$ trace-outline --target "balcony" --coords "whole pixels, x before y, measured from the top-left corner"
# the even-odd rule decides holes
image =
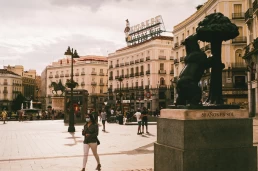
[[[3,94],[8,94],[8,90],[3,90]]]
[[[146,73],[146,75],[149,75],[150,74],[150,70],[147,70]]]
[[[179,43],[177,41],[174,45],[174,47],[175,49],[179,47]]]
[[[145,89],[149,90],[147,89],[149,89],[149,85],[145,85]]]
[[[113,65],[109,65],[109,69],[113,68]]]
[[[245,14],[243,13],[232,13],[232,19],[245,19]]]
[[[125,74],[125,78],[129,78],[129,74]]]
[[[119,76],[115,76],[115,79],[119,79],[120,77]]]
[[[159,74],[166,74],[166,70],[159,70]]]
[[[119,64],[116,64],[115,67],[119,67]]]
[[[174,64],[178,64],[179,62],[179,60],[178,59],[174,59]]]
[[[81,72],[81,75],[85,75],[85,72]]]
[[[159,56],[159,60],[166,60],[166,56]]]
[[[129,62],[125,62],[125,66],[129,65]]]
[[[250,57],[253,53],[258,51],[258,38],[255,39],[255,40],[244,48],[245,49],[245,53],[243,58],[246,59]]]
[[[92,81],[91,84],[92,86],[96,86],[98,84],[94,81]]]
[[[139,59],[137,59],[136,61],[135,59],[135,64],[138,63],[139,63]]]
[[[75,76],[79,76],[79,72],[77,72],[76,71]]]
[[[246,68],[247,67],[245,63],[240,63],[242,62],[238,63],[231,63],[231,67],[232,69],[237,68]]]
[[[130,61],[130,64],[134,64],[134,61]]]
[[[65,77],[69,77],[69,74],[65,74]]]
[[[53,75],[49,75],[49,78],[53,78]]]
[[[172,56],[170,56],[170,60],[174,60],[174,57]]]
[[[113,76],[111,76],[110,75],[109,80],[113,80]]]
[[[55,78],[59,78],[59,75],[57,74],[56,73]]]
[[[119,76],[121,77],[119,78],[124,78],[124,74],[123,74]]]
[[[173,75],[174,74],[174,70],[171,70],[170,73],[170,75]]]
[[[256,13],[258,8],[258,0],[255,0],[253,3],[253,12]]]
[[[140,62],[144,62],[144,58],[142,58],[141,57]]]
[[[120,65],[121,67],[125,65],[124,63],[120,63]]]
[[[64,74],[60,74],[60,77],[64,77]]]
[[[91,75],[97,75],[97,73],[95,72],[91,72]]]
[[[185,57],[180,57],[180,62],[184,62]]]
[[[101,72],[100,71],[99,76],[104,76],[104,74],[105,73]]]
[[[251,21],[253,18],[253,8],[250,8],[246,11],[245,16],[245,22],[247,23],[251,22]]]
[[[134,77],[134,74],[132,73],[131,72],[130,77]]]
[[[105,83],[101,82],[100,81],[99,86],[104,86],[104,84]]]
[[[8,85],[8,83],[6,82],[4,82],[3,85]]]
[[[139,76],[139,72],[137,72],[136,71],[135,76]]]
[[[150,60],[150,56],[148,56],[147,58],[146,56],[146,61]]]
[[[81,82],[81,86],[85,86],[85,82]]]
[[[237,43],[247,43],[247,37],[245,36],[239,36],[233,39],[232,40],[232,44]]]
[[[140,72],[140,76],[144,76],[144,72],[142,72],[144,71]]]

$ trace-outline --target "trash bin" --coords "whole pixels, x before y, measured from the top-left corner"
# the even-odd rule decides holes
[[[119,115],[118,118],[119,124],[122,125],[123,125],[123,115]]]

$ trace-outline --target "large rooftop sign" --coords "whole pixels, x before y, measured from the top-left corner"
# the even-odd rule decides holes
[[[153,37],[161,36],[159,35],[166,30],[165,29],[165,28],[162,17],[160,15],[153,18],[152,18],[134,26],[130,27],[130,24],[128,18],[126,21],[126,26],[124,31],[125,35],[125,39],[127,43],[128,46],[143,42],[152,38]]]

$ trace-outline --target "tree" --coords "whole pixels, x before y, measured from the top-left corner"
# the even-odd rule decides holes
[[[17,95],[17,96],[13,101],[12,106],[12,110],[15,111],[22,109],[21,108],[21,104],[24,102],[25,98],[21,93]]]
[[[228,17],[225,16],[221,13],[214,13],[205,17],[204,20],[199,23],[197,28],[196,29],[196,30],[199,40],[206,42],[210,42],[211,44],[211,52],[214,59],[211,72],[211,78],[210,89],[208,98],[205,102],[211,105],[218,105],[223,104],[222,91],[222,71],[225,66],[221,61],[221,51],[222,41],[226,41],[234,38],[238,36],[239,35],[238,28],[235,24],[231,23],[231,22]]]

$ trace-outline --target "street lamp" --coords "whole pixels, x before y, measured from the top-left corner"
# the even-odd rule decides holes
[[[68,84],[68,88],[72,89],[71,90],[70,105],[69,122],[68,132],[75,132],[74,121],[74,116],[73,99],[73,88],[75,88],[76,84],[73,79],[73,58],[79,58],[79,57],[76,50],[74,50],[74,52],[72,47],[72,51],[69,46],[67,50],[64,55],[71,56],[71,77],[70,84]]]
[[[123,117],[124,113],[123,115],[122,101],[122,95],[121,84],[123,80],[123,78],[121,77],[119,77],[118,80],[120,83],[120,92],[119,90],[120,94],[119,92],[120,98],[120,107],[121,113],[120,120],[119,124],[123,124]]]

